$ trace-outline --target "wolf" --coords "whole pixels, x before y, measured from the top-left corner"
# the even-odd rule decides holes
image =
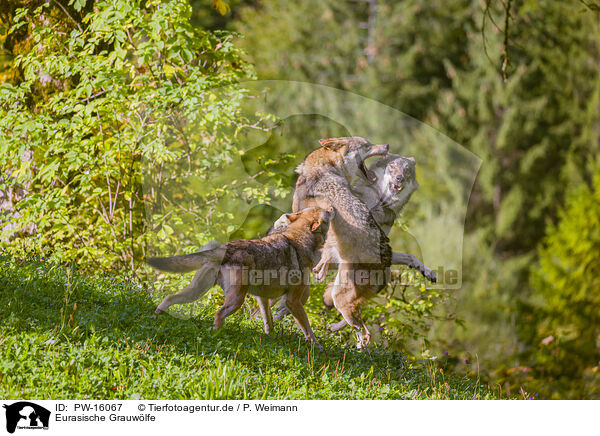
[[[388,235],[397,217],[419,185],[416,179],[416,160],[411,157],[404,157],[393,154],[388,154],[384,157],[379,159],[370,166],[369,171],[376,177],[376,184],[364,179],[357,179],[352,188],[353,192],[364,202],[374,218],[386,235]],[[435,272],[426,266],[414,255],[403,253],[393,252],[391,264],[403,264],[420,271],[424,277],[433,282],[437,282],[437,276]],[[332,265],[339,261],[337,247],[331,245],[328,240],[323,249],[324,255],[313,271],[318,280],[322,280],[325,276],[327,271],[326,259],[330,259]],[[323,295],[323,301],[327,308],[334,307],[332,292],[335,283],[329,283]],[[346,319],[330,325],[329,329],[334,332],[344,328],[347,324]],[[280,317],[278,311],[276,318]],[[279,227],[284,226],[280,222]]]
[[[387,236],[374,219],[365,203],[359,199],[351,189],[351,182],[357,174],[372,182],[376,181],[375,175],[366,167],[365,161],[370,157],[387,154],[390,145],[371,144],[366,138],[356,137],[325,138],[319,141],[321,147],[309,154],[296,170],[299,175],[293,199],[292,210],[313,206],[334,207],[336,212],[327,237],[327,245],[334,248],[337,256],[338,272],[331,291],[332,302],[348,324],[356,331],[358,349],[366,346],[370,339],[370,333],[361,316],[360,305],[388,284],[392,253]],[[325,257],[334,251],[323,250],[320,263],[327,265],[333,259]]]
[[[269,334],[273,327],[269,300],[285,296],[285,303],[287,308],[295,318],[306,339],[322,349],[312,330],[303,306],[309,295],[309,274],[317,259],[316,255],[323,245],[335,212],[333,208],[322,208],[313,206],[286,215],[286,219],[289,224],[282,232],[266,236],[260,239],[250,240],[241,239],[191,254],[164,258],[150,258],[145,261],[158,270],[181,273],[198,270],[189,286],[177,294],[167,295],[156,309],[156,315],[165,312],[171,305],[191,302],[200,298],[216,283],[223,289],[225,296],[224,304],[215,315],[213,327],[215,330],[221,327],[225,318],[240,308],[248,293],[257,297],[263,321],[265,333]]]
[[[369,167],[369,171],[376,182],[372,184],[371,179],[358,178],[351,188],[358,198],[365,203],[377,223],[387,236],[390,232],[393,224],[403,208],[419,185],[416,179],[416,160],[411,157],[404,157],[394,154],[387,154],[386,156],[376,161]],[[434,271],[427,267],[414,255],[404,253],[392,252],[392,264],[403,264],[420,271],[422,275],[432,282],[437,282],[437,276]],[[335,265],[339,260],[335,241],[328,240],[324,246],[322,258],[313,271],[318,281],[322,281],[327,273],[329,263]],[[278,228],[282,227],[284,223],[278,223]]]

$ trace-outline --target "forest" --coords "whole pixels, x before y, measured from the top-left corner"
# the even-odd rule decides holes
[[[383,381],[389,353],[400,353],[404,369],[421,364],[432,398],[483,398],[600,399],[600,3],[595,0],[304,0],[296,2],[253,0],[0,0],[0,268],[1,330],[10,337],[26,331],[32,351],[52,331],[71,331],[71,341],[103,349],[95,332],[101,325],[92,307],[93,277],[100,277],[103,307],[111,307],[111,319],[142,342],[151,326],[130,324],[111,298],[150,307],[190,277],[158,275],[143,263],[148,256],[192,253],[208,242],[261,237],[282,213],[290,211],[297,166],[322,138],[355,135],[390,144],[390,152],[416,158],[419,187],[389,236],[394,250],[414,253],[446,278],[438,285],[425,284],[407,270],[408,282],[397,277],[364,311],[381,355],[367,365],[356,350],[350,359],[357,366],[335,384],[310,368],[312,390],[321,386],[325,394],[311,398],[422,398],[418,377],[370,391],[363,375]],[[256,397],[301,398],[308,388],[293,384],[266,388],[256,369],[223,359],[199,376],[203,385],[217,385],[202,398]],[[177,319],[163,321],[163,328],[176,329],[180,319],[199,319],[201,334],[208,334],[206,322],[222,294],[215,289],[204,302],[181,308]],[[127,361],[84,388],[89,395],[113,395],[101,380],[122,380],[138,355],[117,347]],[[322,314],[321,285],[316,285],[306,306],[316,334],[334,314]],[[11,383],[2,393],[17,398],[36,395],[7,374],[15,368],[1,367],[0,376]],[[455,378],[459,394],[444,392],[444,382],[430,380],[439,372]],[[160,394],[160,388],[128,386],[122,396]],[[326,337],[341,348],[352,343],[350,332]],[[225,378],[249,377],[250,387],[222,384]],[[22,301],[39,288],[43,297],[28,309]],[[249,329],[254,303],[248,299],[242,320]],[[173,353],[195,335],[188,324]],[[291,327],[282,340],[293,350],[296,346]],[[56,386],[46,392],[51,396],[78,390]],[[114,295],[108,277],[129,291]],[[343,388],[351,378],[359,387],[357,396]],[[210,337],[200,346],[218,348],[221,339]],[[232,335],[221,340],[237,356]],[[481,392],[464,380],[479,380],[486,385]],[[107,339],[117,341],[118,334],[107,326]],[[186,385],[179,395],[196,398]],[[271,338],[270,351],[281,352]],[[324,368],[332,362],[316,359]]]

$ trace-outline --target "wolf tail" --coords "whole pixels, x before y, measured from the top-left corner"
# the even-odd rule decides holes
[[[190,254],[170,257],[153,257],[146,259],[146,263],[155,268],[163,271],[179,273],[183,273],[193,271],[199,269],[206,264],[210,263],[218,267],[225,254],[225,249],[214,240],[201,248],[199,252]]]

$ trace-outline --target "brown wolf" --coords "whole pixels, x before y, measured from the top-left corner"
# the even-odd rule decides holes
[[[190,285],[179,293],[166,296],[156,310],[157,314],[164,312],[173,304],[187,303],[197,300],[217,283],[223,290],[225,295],[225,303],[214,317],[214,329],[220,328],[225,318],[241,307],[248,292],[257,297],[264,324],[265,333],[272,331],[272,316],[268,300],[284,296],[287,308],[291,312],[307,339],[320,347],[309,324],[308,318],[303,306],[309,295],[309,273],[316,260],[315,255],[323,245],[329,228],[329,224],[335,214],[332,208],[309,207],[295,213],[286,214],[286,218],[289,223],[288,227],[282,232],[254,240],[238,240],[192,254],[165,258],[148,258],[147,263],[160,270],[175,272],[197,271]]]
[[[374,219],[366,205],[351,191],[351,180],[358,174],[372,182],[376,181],[374,174],[366,168],[365,160],[371,156],[384,155],[388,152],[388,145],[374,145],[362,137],[323,138],[319,141],[322,147],[312,152],[297,169],[299,175],[293,201],[293,210],[311,206],[335,207],[336,212],[327,237],[327,245],[334,247],[337,255],[338,272],[331,291],[332,303],[343,316],[345,321],[355,329],[358,348],[365,346],[369,342],[370,334],[361,316],[360,307],[363,302],[374,295],[388,283],[392,254],[388,238]],[[322,257],[320,263],[327,264],[333,259]],[[324,250],[322,256],[327,256],[329,252]]]

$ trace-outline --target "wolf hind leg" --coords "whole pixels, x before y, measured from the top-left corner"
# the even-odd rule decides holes
[[[245,299],[247,292],[247,287],[237,284],[225,290],[225,300],[223,305],[217,312],[214,319],[213,330],[219,329],[222,325],[226,317],[227,317],[239,309],[242,305]]]
[[[367,346],[370,340],[370,333],[362,318],[361,313],[360,306],[363,301],[357,294],[351,283],[346,285],[336,286],[333,290],[332,295],[336,309],[341,313],[344,319],[355,331],[357,339],[357,348],[360,349]],[[335,325],[343,328],[341,321]]]
[[[332,292],[336,284],[336,282],[330,282],[327,286],[323,294],[322,299],[323,302],[327,309],[330,309],[334,307],[334,303],[333,299]]]
[[[256,296],[259,307],[260,312],[263,319],[263,322],[265,334],[270,334],[273,328],[273,320],[270,303],[270,300],[267,298]]]
[[[278,299],[274,300],[272,305],[274,306],[275,303],[279,302],[279,306],[275,309],[274,320],[277,321],[281,321],[283,318],[291,313],[287,307],[286,301],[286,297],[285,294],[281,300]]]
[[[357,341],[357,348],[359,349],[363,348],[367,346],[370,340],[370,333],[368,329],[361,316],[360,308],[354,305],[350,305],[350,307],[337,308],[342,314],[345,320],[354,330],[356,335]]]
[[[154,313],[158,314],[166,312],[169,307],[174,304],[179,304],[192,302],[200,298],[215,284],[218,270],[213,265],[205,265],[198,270],[194,276],[190,284],[183,290],[176,294],[167,295],[159,305]]]
[[[286,316],[291,314],[291,313],[287,306],[287,295],[284,295],[277,309],[274,318],[277,322],[281,320]],[[310,295],[310,288],[311,287],[307,286],[302,293],[300,297],[300,300],[303,306],[306,304]]]
[[[327,286],[323,294],[322,300],[327,309],[330,309],[334,307],[334,303],[332,293],[335,286],[335,282],[330,282]],[[337,332],[339,331],[348,325],[348,324],[344,318],[340,321],[329,325],[328,328],[331,332]]]

